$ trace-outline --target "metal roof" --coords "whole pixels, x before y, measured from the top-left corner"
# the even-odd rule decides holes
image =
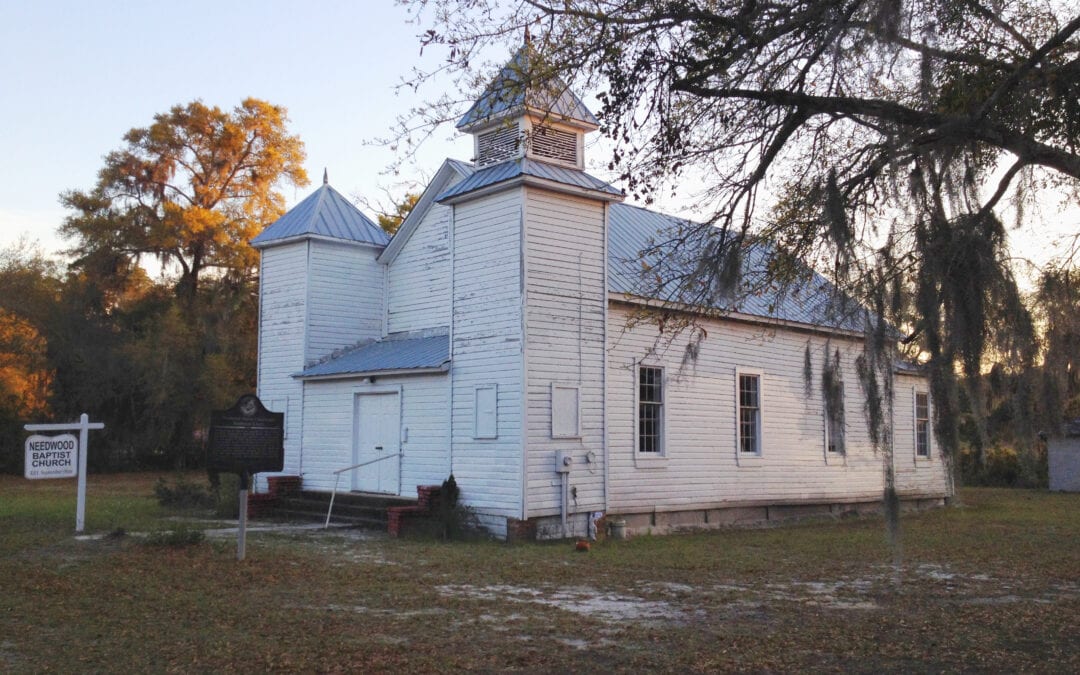
[[[321,363],[306,368],[297,377],[306,378],[370,374],[391,371],[397,371],[446,369],[449,362],[449,342],[447,334],[416,338],[391,338],[374,342],[352,349]]]
[[[250,243],[257,248],[268,246],[281,241],[311,236],[324,237],[385,247],[391,238],[388,234],[368,218],[347,199],[325,182],[320,188],[307,197],[255,237]]]
[[[700,299],[693,298],[674,282],[668,288],[658,287],[656,273],[666,278],[692,272],[702,253],[695,238],[678,236],[699,224],[617,202],[609,207],[608,285],[610,291],[664,301],[700,304]],[[784,289],[768,284],[766,268],[772,252],[767,245],[757,245],[745,252],[740,287],[730,298],[716,298],[711,305],[713,309],[790,322],[861,332],[866,325],[867,315],[864,309],[850,298],[840,293],[827,279],[811,270],[807,282]]]
[[[584,123],[595,127],[599,126],[599,121],[577,96],[560,80],[556,79],[543,89],[528,86],[523,77],[529,73],[529,46],[520,49],[494,79],[485,92],[460,119],[456,126],[460,129],[499,118],[529,108]]]
[[[904,374],[925,375],[927,371],[926,365],[904,359],[899,358],[894,361],[894,372]]]
[[[623,193],[606,182],[577,169],[567,168],[525,158],[509,160],[477,170],[471,175],[438,196],[435,201],[441,201],[479,189],[524,176],[530,176],[588,190],[598,191],[615,196],[622,197]]]
[[[469,162],[464,161],[451,158],[446,158],[443,162],[456,170],[461,175],[466,177],[472,175],[476,170],[475,165]]]

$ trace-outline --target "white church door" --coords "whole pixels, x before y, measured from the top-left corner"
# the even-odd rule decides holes
[[[356,463],[374,462],[353,470],[352,489],[357,491],[395,494],[399,494],[400,450],[400,398],[398,392],[384,393],[356,394],[356,418],[354,451]]]

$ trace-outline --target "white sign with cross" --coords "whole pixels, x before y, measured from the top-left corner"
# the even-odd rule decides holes
[[[42,479],[78,477],[76,524],[76,533],[83,533],[85,521],[86,476],[87,464],[88,430],[104,429],[104,423],[91,423],[87,414],[83,413],[78,422],[68,423],[38,424],[27,424],[23,427],[28,431],[79,431],[78,440],[71,433],[55,436],[34,435],[27,439],[24,474],[27,479]]]

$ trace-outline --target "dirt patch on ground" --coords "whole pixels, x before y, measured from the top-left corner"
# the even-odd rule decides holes
[[[872,612],[884,609],[890,598],[911,594],[926,595],[942,604],[988,605],[1018,603],[1056,603],[1080,598],[1080,586],[1075,583],[1059,583],[1034,594],[1024,593],[1015,581],[998,579],[985,574],[961,574],[940,565],[916,565],[906,568],[883,566],[861,578],[834,580],[797,580],[751,584],[729,582],[699,585],[656,582],[638,584],[618,593],[589,586],[445,585],[436,588],[444,596],[507,603],[516,615],[527,605],[551,607],[612,624],[689,623],[718,612],[728,616],[752,617],[768,606],[797,605],[841,612]]]
[[[519,604],[543,605],[609,622],[683,622],[692,618],[692,612],[671,602],[651,600],[637,596],[603,591],[588,586],[558,588],[549,586],[536,588],[504,585],[481,586],[461,585],[439,586],[437,590],[443,595]]]

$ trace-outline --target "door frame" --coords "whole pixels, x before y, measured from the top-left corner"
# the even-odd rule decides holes
[[[399,454],[398,463],[397,491],[393,494],[401,495],[402,473],[402,460],[404,459],[403,438],[404,419],[403,412],[403,387],[399,385],[385,385],[359,388],[354,388],[352,392],[353,398],[352,408],[353,412],[352,431],[352,465],[360,462],[359,434],[361,410],[361,397],[396,394],[398,403],[398,450]],[[358,478],[357,472],[364,469],[355,469],[350,480],[350,488],[355,491]]]

